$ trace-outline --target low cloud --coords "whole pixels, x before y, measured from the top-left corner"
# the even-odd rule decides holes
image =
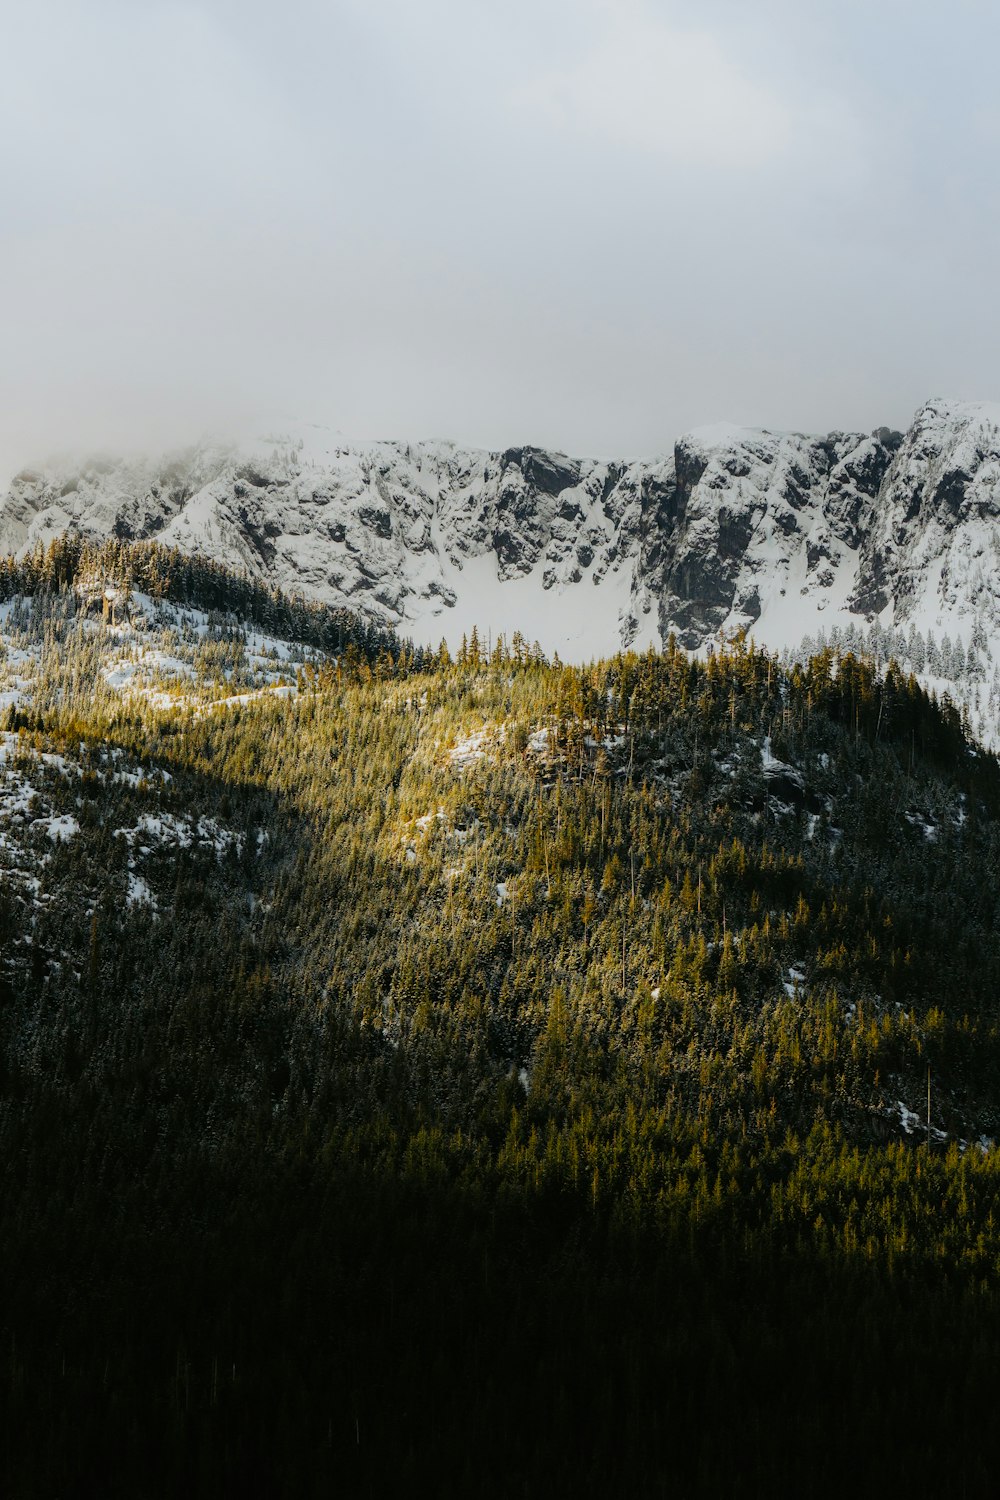
[[[774,90],[761,81],[712,34],[672,26],[639,5],[620,5],[608,11],[593,45],[561,66],[542,70],[512,94],[512,105],[560,128],[626,148],[655,153],[680,163],[703,167],[754,168],[784,157],[793,142],[795,122],[791,111]]]
[[[8,8],[0,119],[0,475],[57,448],[150,446],[291,416],[326,423],[353,436],[443,436],[495,446],[531,441],[605,456],[663,451],[683,428],[719,419],[814,430],[903,423],[930,391],[996,396],[998,212],[989,191],[998,133],[991,72],[997,27],[969,0],[964,29],[929,3],[795,7],[790,0],[520,0],[290,0],[280,9],[264,0],[38,1]]]

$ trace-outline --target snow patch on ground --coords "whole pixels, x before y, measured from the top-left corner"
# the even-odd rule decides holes
[[[134,826],[115,830],[114,836],[123,838],[131,849],[135,849],[140,853],[148,853],[152,846],[172,846],[186,849],[198,845],[211,847],[218,859],[234,847],[238,849],[242,847],[242,836],[223,827],[214,819],[204,816],[197,819],[164,813],[142,815]]]
[[[487,758],[487,744],[493,732],[487,725],[479,730],[473,732],[458,740],[454,746],[447,752],[449,762],[454,769],[463,770]]]
[[[129,906],[144,905],[155,909],[156,904],[152,893],[145,880],[130,869],[128,877],[128,890],[126,899]]]
[[[800,994],[806,978],[804,970],[799,966],[790,966],[783,981],[783,987],[787,997],[794,998]]]
[[[48,820],[47,834],[53,843],[67,842],[80,832],[80,826],[76,818],[71,815],[62,815],[57,817],[53,817]]]
[[[898,1113],[901,1125],[907,1135],[922,1134],[927,1137],[927,1118],[908,1108],[903,1101],[896,1101],[895,1108]],[[939,1143],[944,1142],[947,1138],[947,1133],[931,1125],[929,1134],[932,1140]]]

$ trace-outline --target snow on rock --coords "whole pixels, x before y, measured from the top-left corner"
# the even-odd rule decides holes
[[[157,846],[189,848],[197,844],[211,847],[216,857],[220,858],[233,847],[240,849],[243,837],[223,827],[214,819],[204,816],[197,819],[162,812],[155,814],[143,814],[134,826],[115,830],[114,836],[123,838],[130,848],[142,854]]]
[[[939,827],[930,821],[924,814],[911,810],[905,810],[904,815],[905,819],[913,828],[922,833],[928,842],[936,842],[939,837]]]
[[[895,1108],[898,1113],[899,1119],[903,1129],[907,1135],[922,1134],[926,1137],[928,1130],[926,1117],[922,1116],[909,1108],[903,1101],[896,1101]],[[947,1140],[947,1133],[932,1125],[930,1125],[930,1138],[938,1143]]]
[[[695,650],[716,634],[749,629],[760,643],[778,647],[796,642],[822,618],[847,617],[847,600],[855,581],[862,521],[891,462],[891,437],[838,433],[817,437],[724,427],[698,430],[679,439],[674,450],[674,507],[677,525],[666,549],[659,589],[661,633],[674,628],[681,643]]]
[[[690,651],[743,629],[768,648],[795,650],[804,638],[877,625],[950,634],[946,659],[913,668],[931,686],[953,680],[959,639],[964,670],[974,649],[987,675],[1000,665],[1000,406],[933,399],[918,411],[909,430],[812,436],[719,424],[684,434],[666,454],[646,460],[586,459],[526,446],[486,452],[449,443],[349,442],[334,430],[301,425],[238,444],[204,443],[177,454],[140,461],[107,458],[37,466],[18,475],[0,502],[0,551],[21,551],[69,529],[90,536],[155,537],[310,598],[347,606],[431,646],[446,638],[453,650],[474,627],[487,653],[501,635],[574,661],[664,642],[671,632]],[[1000,716],[1000,680],[991,707],[970,697],[974,728]]]
[[[18,475],[0,506],[0,550],[18,551],[70,528],[89,536],[153,536],[316,599],[347,605],[431,644],[445,637],[453,647],[476,626],[483,646],[514,633],[575,661],[631,645],[657,644],[674,628],[685,644],[699,645],[723,625],[755,622],[765,598],[777,629],[792,575],[823,591],[828,567],[839,567],[854,540],[848,518],[878,481],[889,457],[879,440],[860,435],[813,439],[723,427],[688,434],[667,455],[641,461],[579,459],[526,446],[488,453],[445,443],[352,443],[322,428],[300,429],[238,446],[205,445],[162,459],[43,466]],[[821,515],[826,491],[835,480],[834,518]]]
[[[526,749],[529,754],[539,757],[553,757],[557,752],[555,726],[538,728],[530,733],[527,740]]]
[[[800,994],[806,978],[804,969],[797,965],[793,965],[788,968],[783,984],[784,991],[788,997],[793,998]]]
[[[488,725],[459,739],[447,754],[450,765],[457,770],[463,770],[485,759],[487,755],[487,748],[492,732]]]
[[[978,614],[994,619],[1000,611],[1000,528],[1000,405],[936,400],[925,403],[900,444],[869,520],[859,553],[860,575],[853,602],[859,611],[871,615],[889,606],[894,608],[896,622],[934,629],[971,632]]]
[[[568,458],[527,447],[492,454],[447,443],[352,445],[323,428],[303,428],[235,446],[209,444],[146,462],[104,459],[67,465],[42,465],[17,475],[0,506],[0,551],[21,551],[70,529],[90,537],[155,537],[304,595],[353,607],[366,616],[395,623],[417,638],[458,644],[462,633],[478,626],[485,645],[518,628],[530,644],[537,636],[548,651],[571,644],[578,656],[608,651],[607,621],[611,620],[613,645],[642,633],[633,615],[641,501],[637,476],[624,465]],[[648,637],[656,633],[651,604],[640,600]]]
[[[47,830],[48,836],[53,843],[66,842],[80,832],[80,826],[76,818],[71,815],[62,815],[57,817],[53,817],[48,820]]]
[[[155,902],[151,891],[144,879],[130,870],[128,877],[127,905],[132,906],[140,905],[144,906],[155,907]]]
[[[439,808],[435,811],[420,816],[414,819],[414,827],[425,835],[436,825],[448,826],[448,818],[443,808]]]

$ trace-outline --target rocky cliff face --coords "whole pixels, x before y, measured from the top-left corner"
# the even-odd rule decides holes
[[[891,607],[897,621],[929,626],[951,619],[956,628],[970,628],[975,622],[993,636],[1000,614],[1000,407],[938,400],[927,403],[919,412],[897,451],[859,542],[859,584],[855,592],[855,608],[868,615]]]
[[[795,647],[805,634],[880,624],[953,632],[955,636],[1000,642],[1000,408],[935,400],[922,407],[906,435],[885,430],[812,437],[722,426],[681,436],[668,456],[648,461],[595,461],[522,447],[489,454],[448,444],[348,443],[321,429],[303,427],[241,448],[204,444],[168,458],[136,462],[103,459],[34,468],[18,474],[0,505],[0,551],[22,551],[69,528],[93,536],[150,537],[216,558],[283,587],[394,623],[418,640],[456,639],[467,629],[522,634],[572,658],[661,641],[671,630],[691,649],[743,626],[768,645]]]
[[[681,438],[675,446],[673,518],[665,523],[671,544],[664,549],[665,566],[657,592],[661,629],[674,628],[685,645],[696,647],[721,630],[763,625],[768,634],[793,637],[798,623],[831,607],[841,610],[853,582],[859,545],[868,516],[891,460],[892,435],[833,434],[816,438],[722,427],[702,430]]]

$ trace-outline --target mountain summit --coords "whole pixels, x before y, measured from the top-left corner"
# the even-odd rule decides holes
[[[446,443],[349,442],[337,433],[304,425],[240,446],[204,443],[168,456],[137,461],[103,457],[29,468],[17,475],[0,503],[0,550],[20,553],[67,530],[91,537],[151,538],[232,566],[311,599],[345,605],[424,641],[454,640],[470,628],[524,635],[572,660],[665,641],[672,631],[689,650],[743,627],[768,646],[796,650],[804,638],[883,628],[903,635],[945,633],[966,662],[970,648],[1000,662],[1000,592],[996,567],[1000,530],[1000,406],[934,399],[920,408],[906,434],[888,430],[811,436],[721,425],[680,436],[671,453],[650,460],[592,461],[525,446],[490,453]]]

